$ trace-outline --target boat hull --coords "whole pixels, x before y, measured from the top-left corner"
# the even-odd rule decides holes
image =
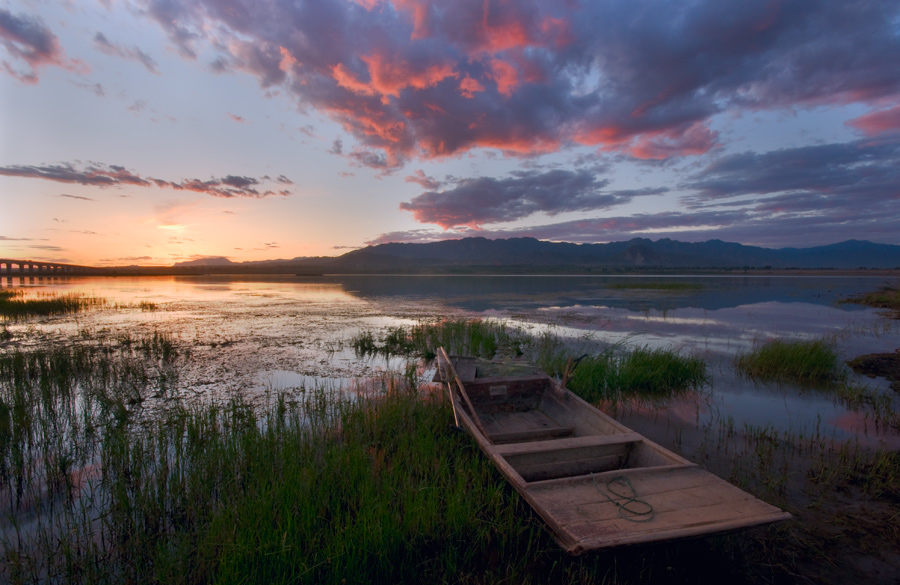
[[[749,494],[615,421],[540,371],[514,376],[482,375],[472,358],[451,357],[440,349],[438,377],[449,391],[458,420],[509,482],[541,516],[559,545],[572,555],[607,547],[654,542],[732,531],[789,519],[791,515]]]

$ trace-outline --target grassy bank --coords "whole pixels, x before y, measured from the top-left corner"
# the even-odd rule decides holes
[[[164,334],[119,334],[87,336],[34,350],[2,349],[0,364],[0,582],[21,583],[595,583],[728,583],[847,582],[862,573],[847,572],[857,557],[861,566],[900,548],[900,531],[896,527],[896,502],[900,501],[900,457],[888,450],[871,450],[812,431],[800,433],[743,425],[721,418],[660,441],[759,496],[789,509],[796,521],[736,534],[568,557],[554,544],[530,508],[487,461],[468,436],[452,431],[449,405],[425,389],[412,366],[402,375],[389,373],[350,389],[315,387],[288,394],[273,393],[265,404],[252,407],[237,394],[212,404],[187,406],[178,393],[178,370],[190,356],[188,349]],[[579,364],[570,385],[591,399],[633,395],[651,399],[702,385],[706,372],[702,362],[673,352],[620,346],[593,353]],[[371,338],[375,348],[396,347],[412,356],[443,344],[453,352],[527,356],[559,376],[574,354],[550,334],[533,337],[497,321],[446,321],[395,329]],[[883,421],[896,425],[897,417],[886,403]],[[859,409],[868,416],[871,405],[861,401]]]
[[[129,343],[71,346],[25,352],[13,351],[0,356],[0,567],[0,581],[14,583],[386,583],[415,582],[480,583],[607,583],[644,581],[647,575],[661,575],[687,582],[708,581],[711,574],[740,576],[741,565],[728,565],[718,558],[700,565],[681,559],[708,557],[715,546],[732,546],[727,538],[572,558],[559,551],[526,503],[515,494],[467,436],[449,429],[452,414],[440,397],[420,391],[414,379],[385,375],[376,394],[315,388],[293,397],[277,395],[259,410],[235,397],[219,405],[189,408],[174,400],[148,417],[134,396],[160,395],[157,367],[178,365],[178,354],[161,351],[159,341],[131,339]]]
[[[872,307],[890,309],[895,311],[895,316],[900,317],[900,287],[890,287],[886,286],[879,290],[871,292],[860,296],[841,300],[842,303],[852,303],[861,304]]]

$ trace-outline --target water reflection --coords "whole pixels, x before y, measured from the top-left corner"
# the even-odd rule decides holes
[[[900,347],[900,327],[876,310],[837,301],[890,284],[896,279],[881,277],[678,277],[404,276],[348,276],[311,278],[281,277],[264,278],[242,277],[65,278],[34,284],[33,290],[104,296],[120,308],[7,325],[22,341],[34,332],[61,339],[72,334],[103,336],[123,329],[135,334],[164,331],[189,350],[182,362],[180,379],[185,395],[204,399],[239,389],[252,393],[351,382],[390,369],[403,371],[404,359],[360,359],[349,343],[362,330],[383,334],[388,328],[441,318],[465,316],[496,317],[537,334],[548,330],[576,345],[625,343],[675,349],[702,356],[709,363],[713,377],[709,396],[677,399],[649,414],[639,409],[627,414],[637,428],[643,425],[688,426],[731,417],[741,424],[770,425],[787,430],[821,427],[837,438],[860,436],[882,440],[886,434],[833,398],[794,387],[753,384],[736,376],[731,363],[737,354],[771,338],[832,338],[843,360],[866,353],[888,352]],[[700,287],[674,291],[610,288],[613,283],[687,282]],[[853,377],[880,392],[889,392],[885,381]],[[142,301],[156,307],[148,312],[137,307]]]

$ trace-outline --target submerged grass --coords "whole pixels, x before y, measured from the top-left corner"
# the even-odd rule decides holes
[[[894,310],[900,317],[900,286],[892,287],[886,286],[879,290],[855,297],[840,300],[841,303],[852,303],[861,304],[877,308],[884,308]]]
[[[16,321],[34,316],[62,315],[80,312],[89,308],[99,307],[106,304],[105,299],[93,296],[88,296],[76,293],[64,294],[40,293],[33,297],[26,297],[22,289],[12,289],[8,290],[0,290],[0,317],[8,321]]]
[[[775,339],[767,342],[753,351],[738,355],[735,359],[735,367],[744,374],[752,378],[767,380],[777,380],[804,383],[826,383],[844,380],[846,376],[833,345],[821,340],[793,340]]]

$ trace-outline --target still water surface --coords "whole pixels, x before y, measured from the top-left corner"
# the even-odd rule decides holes
[[[192,349],[179,378],[180,391],[187,400],[207,400],[239,392],[254,398],[272,390],[295,391],[321,383],[344,384],[391,369],[403,370],[404,360],[356,357],[348,342],[361,331],[372,331],[377,337],[389,327],[448,317],[496,318],[535,334],[550,332],[565,339],[578,351],[615,343],[670,348],[704,358],[710,366],[711,383],[707,391],[659,405],[619,409],[618,418],[663,443],[680,430],[727,418],[737,426],[751,425],[801,433],[815,432],[868,444],[900,448],[896,430],[880,428],[869,412],[851,410],[824,392],[787,385],[753,383],[738,376],[731,365],[736,355],[772,338],[833,340],[843,360],[864,354],[891,352],[900,348],[900,325],[877,310],[837,301],[896,283],[896,278],[881,277],[669,276],[648,277],[520,276],[347,276],[314,278],[280,278],[180,277],[5,280],[2,285],[23,285],[47,292],[76,292],[103,297],[126,308],[111,308],[8,327],[15,334],[30,328],[59,339],[75,334],[165,332]],[[676,281],[698,284],[698,289],[663,291],[610,288],[611,284]],[[881,393],[895,397],[885,380],[852,376],[852,380]],[[157,309],[147,312],[135,307],[142,302],[154,303]]]

